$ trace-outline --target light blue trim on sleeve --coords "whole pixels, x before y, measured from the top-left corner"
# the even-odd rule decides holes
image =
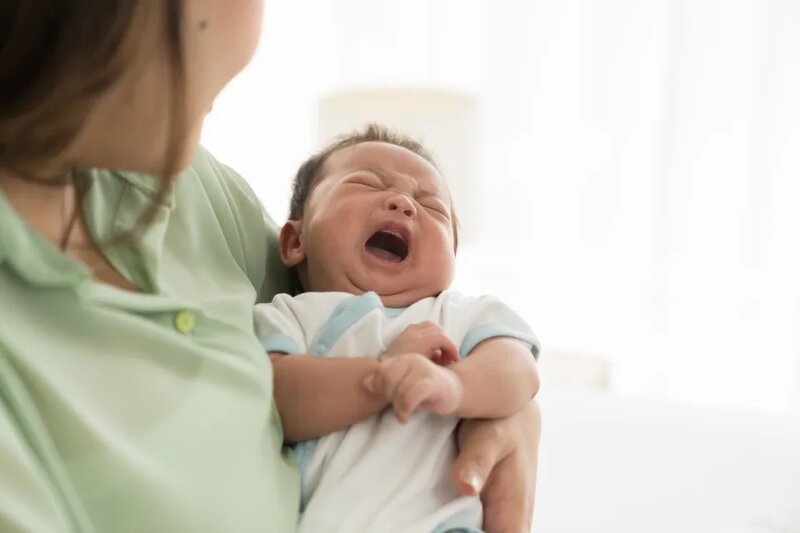
[[[371,311],[383,307],[381,300],[373,291],[358,296],[354,296],[343,301],[334,309],[317,338],[312,343],[308,353],[323,357],[327,355],[331,349],[343,334]],[[301,487],[300,510],[304,511],[307,504],[307,495],[305,489],[305,482],[306,472],[314,452],[318,439],[314,439],[297,443],[294,448],[297,465],[301,475]]]
[[[473,527],[452,525],[446,524],[442,524],[435,529],[433,533],[483,533],[483,531],[479,529]]]
[[[288,354],[297,354],[301,353],[301,349],[297,344],[294,339],[284,334],[273,334],[261,339],[261,343],[266,352],[280,352]]]
[[[531,346],[531,351],[535,359],[538,358],[539,348],[539,343],[535,336],[531,333],[523,333],[510,327],[499,324],[488,323],[478,325],[471,328],[465,336],[461,344],[459,351],[462,357],[467,357],[474,348],[480,343],[491,338],[500,337],[508,337],[516,339]]]
[[[354,296],[343,301],[336,307],[318,336],[311,344],[310,353],[316,355],[325,356],[344,333],[370,312],[384,306],[375,292],[368,292],[358,296]]]

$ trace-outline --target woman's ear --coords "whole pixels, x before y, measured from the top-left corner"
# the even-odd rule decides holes
[[[306,257],[305,251],[302,242],[302,221],[296,220],[289,220],[283,226],[280,233],[280,247],[281,259],[284,265],[289,268],[293,268],[304,261]]]

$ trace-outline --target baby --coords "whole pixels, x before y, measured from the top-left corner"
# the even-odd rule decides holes
[[[469,298],[448,289],[453,280],[457,239],[457,224],[450,193],[430,154],[415,141],[373,124],[364,131],[344,137],[304,163],[295,178],[290,216],[280,235],[281,260],[296,273],[300,296],[281,295],[255,309],[255,327],[274,365],[275,396],[287,443],[294,443],[302,480],[300,532],[411,532],[478,531],[483,517],[479,497],[460,495],[449,472],[457,451],[454,432],[460,419],[506,417],[521,409],[539,390],[535,358],[539,346],[530,328],[512,311],[494,297]]]

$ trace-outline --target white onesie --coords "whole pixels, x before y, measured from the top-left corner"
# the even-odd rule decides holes
[[[482,520],[482,509],[478,498],[458,495],[449,472],[456,455],[454,432],[458,419],[425,412],[416,412],[406,424],[399,423],[388,409],[345,429],[295,446],[295,453],[302,478],[301,516],[298,531],[302,533],[343,532],[409,532],[478,531]],[[481,342],[492,337],[513,337],[530,345],[534,356],[538,351],[538,344],[531,330],[519,316],[494,297],[466,297],[454,291],[446,291],[437,297],[425,298],[404,309],[385,308],[374,292],[358,296],[339,292],[307,293],[294,297],[284,294],[276,296],[272,303],[255,306],[255,327],[266,351],[290,354],[310,354],[325,357],[379,357],[396,337],[412,324],[430,321],[440,326],[459,348],[460,357],[466,357]]]

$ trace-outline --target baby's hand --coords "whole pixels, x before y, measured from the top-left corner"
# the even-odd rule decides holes
[[[438,325],[428,321],[408,326],[389,346],[381,357],[382,359],[404,354],[414,353],[423,355],[435,363],[443,366],[459,361],[458,350],[454,343]]]
[[[368,377],[364,383],[367,389],[374,393],[383,395],[387,401],[393,405],[395,414],[399,421],[405,423],[416,409],[426,409],[442,415],[450,415],[456,412],[461,406],[463,394],[463,384],[456,374],[450,369],[436,364],[423,355],[416,353],[406,353],[383,359],[375,373]]]

